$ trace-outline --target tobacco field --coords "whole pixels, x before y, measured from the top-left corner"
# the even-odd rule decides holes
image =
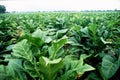
[[[39,13],[10,13],[0,14],[0,80],[120,80],[120,75],[119,77],[120,69],[120,12],[41,12]]]

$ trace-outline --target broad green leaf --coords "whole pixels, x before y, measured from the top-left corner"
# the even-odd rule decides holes
[[[90,57],[85,54],[83,54],[80,56],[80,60],[73,60],[71,66],[75,71],[76,69],[77,74],[83,74],[87,71],[90,71],[96,69],[91,66],[87,64],[84,64],[84,59],[87,59],[85,58]]]
[[[88,28],[89,31],[93,33],[91,33],[93,36],[96,35],[97,30],[98,28],[97,29],[97,24],[90,24]]]
[[[75,46],[81,46],[81,45],[75,38],[72,38],[68,39],[67,43],[72,45]]]
[[[81,30],[80,31],[86,34],[88,34],[88,27],[84,27],[86,28],[81,28]]]
[[[8,74],[11,74],[12,75],[14,79],[23,80],[27,80],[27,77],[26,77],[24,68],[22,66],[22,60],[16,59],[12,59],[11,61],[10,59],[8,66],[7,65],[8,69]]]
[[[90,35],[89,34],[88,27],[84,27],[86,28],[81,28],[81,30],[80,30],[82,33],[82,37],[89,37]]]
[[[75,80],[76,78],[75,70],[72,69],[72,70],[68,70],[67,72],[65,72],[66,73],[59,77],[58,80]],[[71,78],[71,77],[73,77]],[[72,75],[72,76],[71,76]]]
[[[9,63],[8,66],[2,66],[1,64],[0,69],[0,79],[3,80],[27,80],[27,77],[26,77],[24,68],[22,66],[22,60],[18,59],[9,59]]]
[[[88,56],[89,58],[89,55],[83,54],[81,54],[80,58],[79,62],[80,60],[80,64],[78,65],[83,65],[84,61],[84,58],[85,60]]]
[[[43,31],[39,29],[35,31],[32,35],[32,37],[38,38],[47,43],[51,42],[52,40],[49,36],[45,36],[48,34],[47,31]]]
[[[68,30],[69,29],[61,29],[63,30],[58,30],[56,34],[56,37],[62,37],[64,33],[65,34]]]
[[[99,39],[99,37],[97,35],[97,31],[98,29],[97,24],[90,24],[88,28],[89,33],[91,36],[92,41],[93,40],[94,45],[98,45]]]
[[[46,37],[45,40],[46,43],[50,43],[52,40],[52,38],[48,37]]]
[[[35,31],[32,35],[32,37],[43,38],[44,38],[47,33],[43,32],[43,31],[39,29]]]
[[[53,42],[51,47],[49,47],[48,51],[49,49],[49,52],[50,58],[53,59],[56,57],[57,53],[67,42],[67,38],[65,37],[63,38],[62,38],[58,40]]]
[[[49,58],[44,57],[40,57],[39,61],[40,71],[43,75],[45,79],[46,80],[55,80],[56,77],[59,70],[61,70],[63,67],[63,63],[61,58],[52,60],[47,59]]]
[[[21,41],[16,44],[15,45],[13,48],[13,50],[12,55],[18,58],[22,58],[27,60],[31,62],[32,62],[33,57],[32,52],[30,49],[30,46],[32,45],[28,44],[26,39],[25,39]]]
[[[76,68],[77,74],[83,74],[87,71],[91,71],[96,69],[91,66],[87,64],[82,65],[84,66],[78,66],[78,68]]]
[[[102,63],[102,67],[101,67],[103,75],[104,75],[106,79],[109,79],[110,78],[115,74],[119,67],[119,62],[114,60],[114,58],[109,55],[107,55],[103,57]]]
[[[0,79],[3,80],[8,79],[6,78],[11,77],[11,75],[6,73],[8,72],[7,71],[6,66],[2,65],[0,65]],[[10,78],[10,80],[11,80],[11,79]]]
[[[12,49],[14,45],[10,45],[6,47],[6,50],[12,50]]]
[[[71,68],[73,69],[83,66],[84,61],[83,63],[84,58],[80,57],[80,60],[72,60],[71,63]],[[81,54],[81,56],[82,56],[82,55]]]
[[[66,54],[64,54],[65,52],[64,48],[61,48],[57,53],[56,58],[60,58],[61,57],[64,55]]]
[[[63,61],[65,65],[65,68],[67,65],[67,68],[65,69],[67,69],[65,73],[66,74],[64,74],[59,78],[60,80],[65,79],[66,80],[71,78],[69,77],[73,74],[75,74],[74,77],[76,77],[78,74],[83,75],[86,71],[90,71],[96,69],[91,66],[87,64],[85,64],[83,60],[88,57],[87,55],[83,54],[82,54],[80,58],[80,60],[75,60],[71,57],[73,56],[66,56]],[[76,78],[74,78],[74,79],[75,79]]]
[[[33,45],[37,47],[40,47],[45,43],[44,40],[43,40],[40,38],[36,36],[37,37],[34,36],[33,38],[33,36],[29,34],[30,35],[27,34],[23,36],[22,35],[21,39],[26,39]]]
[[[43,58],[46,63],[46,67],[48,64],[55,64],[60,62],[61,60],[61,58],[50,61],[48,58],[44,57]]]
[[[30,74],[30,76],[34,77],[32,78],[39,77],[40,77],[39,72],[36,71],[39,71],[39,67],[38,69],[36,68],[35,70],[35,66],[29,62],[27,61],[25,61],[23,65],[28,74]]]

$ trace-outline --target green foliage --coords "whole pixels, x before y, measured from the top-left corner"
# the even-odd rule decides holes
[[[53,41],[52,46],[48,48],[49,54],[51,59],[55,59],[57,54],[62,47],[67,43],[67,38],[63,37],[65,38],[60,39],[56,41]]]
[[[107,80],[113,76],[119,68],[120,64],[119,66],[119,60],[115,60],[112,56],[108,55],[107,55],[103,57],[102,65],[101,69],[104,76],[105,76],[105,80]]]
[[[17,56],[18,58],[22,58],[27,60],[31,62],[32,62],[33,59],[32,52],[30,49],[30,44],[27,44],[27,40],[24,40],[20,42],[13,47],[13,54],[12,52],[13,56]]]
[[[9,63],[8,66],[6,66],[0,65],[0,79],[3,80],[14,80],[12,79],[17,80],[27,80],[27,78],[25,74],[25,71],[22,66],[22,60],[18,59],[9,59]]]
[[[25,37],[28,39],[24,39],[18,43],[13,47],[13,51],[12,55],[18,58],[20,58],[24,60],[25,61],[24,63],[24,67],[27,71],[33,78],[38,77],[42,79],[43,78],[47,80],[52,80],[50,79],[54,80],[56,78],[57,72],[61,69],[63,64],[62,63],[62,59],[58,58],[60,59],[54,59],[53,57],[53,60],[49,60],[49,58],[41,56],[39,58],[38,57],[39,61],[38,65],[36,61],[37,59],[34,54],[33,53],[35,52],[30,49],[31,48],[33,47],[31,45],[35,43],[36,43],[36,39],[35,41],[32,39],[36,38],[34,39],[38,38],[40,41],[41,43],[42,38],[43,40],[45,36],[42,33],[42,31],[36,30],[32,35],[32,37],[31,38]],[[61,48],[62,48],[66,41],[66,38],[63,38],[59,40],[58,41],[53,43],[49,50],[51,50],[52,47],[55,47],[55,49],[53,50],[56,55],[57,53],[57,51]],[[41,45],[37,44],[40,45],[36,47],[36,49],[43,45]],[[50,54],[51,58],[53,56],[51,52],[51,56]],[[42,42],[43,44],[43,41]]]
[[[87,58],[88,56],[84,54],[81,55],[79,60],[74,60],[72,56],[66,56],[64,59],[65,69],[65,73],[63,74],[62,75],[59,79],[60,80],[64,80],[62,79],[67,80],[75,80],[78,74],[79,76],[80,74],[80,78],[86,71],[90,71],[95,69],[91,66],[87,64],[85,64],[83,60]]]
[[[44,76],[44,80],[55,80],[57,76],[58,71],[62,69],[63,67],[63,63],[61,58],[52,60],[47,59],[49,58],[44,57],[40,57],[39,62],[40,71],[43,75]]]
[[[120,14],[119,12],[115,12],[87,13],[72,13],[64,12],[62,13],[26,13],[18,14],[20,13],[12,14],[0,14],[0,79],[5,80],[30,80],[28,79],[35,80],[108,80],[119,79],[118,72],[120,64],[120,28],[119,30],[120,24],[119,26],[120,20]]]
[[[63,72],[64,76],[63,76],[58,79],[63,79],[67,80],[67,77],[64,75],[69,75],[73,72],[76,72],[77,73],[74,77],[78,74],[83,74],[87,71],[95,70],[94,69],[94,68],[87,64],[84,64],[83,60],[88,57],[85,55],[81,55],[80,60],[72,60],[72,58],[71,58],[69,59],[69,57],[68,58],[67,60],[66,56],[64,59],[58,57],[62,57],[60,55],[64,54],[64,50],[62,54],[58,52],[60,52],[60,51],[67,42],[67,37],[65,37],[61,38],[56,41],[52,41],[51,44],[52,44],[48,49],[49,57],[46,55],[42,56],[44,55],[39,55],[39,52],[42,52],[42,50],[39,50],[39,47],[41,46],[41,49],[43,45],[42,45],[38,46],[34,49],[31,48],[33,47],[32,44],[35,43],[36,43],[36,41],[28,40],[33,38],[30,38],[26,37],[26,40],[24,35],[24,39],[16,44],[13,48],[13,52],[12,55],[17,58],[21,58],[20,59],[24,60],[23,67],[28,74],[35,79],[35,78],[39,77],[40,79],[47,80],[55,80],[57,77],[58,72],[64,68],[64,66],[69,65],[69,67],[71,67],[70,71],[68,68],[67,72]],[[36,30],[32,35],[32,37],[37,38],[41,41],[42,38],[43,40],[45,36],[41,35],[42,31],[41,30],[39,34],[39,30]],[[38,55],[40,56],[35,56],[35,54]],[[36,52],[36,53],[34,52],[35,50]],[[69,61],[68,60],[71,62],[67,62]],[[36,51],[37,50],[39,51]]]

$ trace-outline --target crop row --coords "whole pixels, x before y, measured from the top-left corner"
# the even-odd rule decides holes
[[[120,13],[118,12],[113,12],[91,13],[74,13],[65,12],[61,13],[28,13],[0,14],[0,79],[3,80],[110,80],[119,80],[120,78],[118,75],[119,71],[120,71],[119,66],[120,68]]]

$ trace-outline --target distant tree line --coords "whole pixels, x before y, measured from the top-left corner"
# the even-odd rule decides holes
[[[83,10],[80,12],[115,12],[113,11],[117,12],[120,12],[120,10],[114,9],[116,10]]]
[[[4,5],[0,5],[0,13],[5,13],[6,11],[6,7]]]
[[[67,10],[69,11],[65,10],[61,10],[49,11],[37,11],[40,12],[115,12],[113,11],[118,12],[120,12],[120,10],[114,9],[116,10],[88,10],[76,11],[72,10],[72,11]],[[0,5],[0,13],[5,13],[6,11],[6,7],[4,5]],[[15,11],[11,12],[13,13],[17,12]]]

